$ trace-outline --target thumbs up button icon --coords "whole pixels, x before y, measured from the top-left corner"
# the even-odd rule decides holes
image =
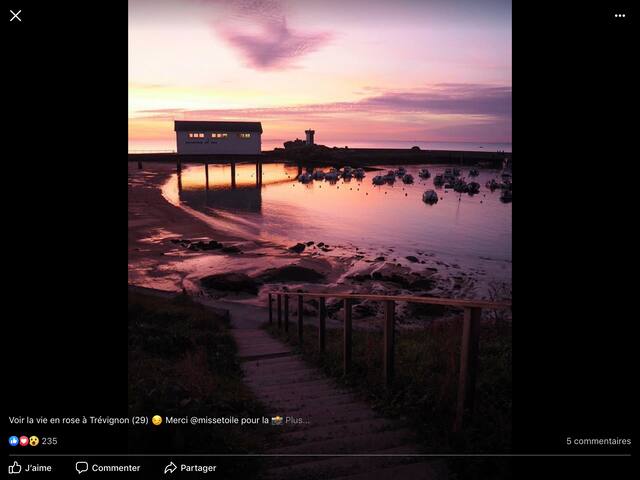
[[[22,470],[22,466],[16,461],[15,462],[14,460],[13,465],[9,465],[8,469],[8,473],[11,474],[20,474]]]

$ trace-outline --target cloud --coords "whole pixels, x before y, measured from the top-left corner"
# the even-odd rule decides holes
[[[370,107],[384,109],[392,111],[419,112],[450,114],[488,115],[499,116],[511,115],[511,86],[489,86],[474,84],[437,84],[431,88],[407,92],[397,92],[389,91],[376,96],[370,97],[360,103]]]
[[[437,84],[432,86],[406,91],[391,90],[383,91],[356,101],[348,102],[336,102],[321,104],[307,104],[283,107],[218,109],[163,109],[138,111],[144,115],[173,117],[180,113],[184,118],[229,117],[267,117],[294,116],[298,117],[331,114],[354,113],[370,114],[377,113],[405,114],[418,113],[437,115],[460,115],[507,119],[511,119],[511,101],[512,95],[510,86],[496,86],[476,84]]]
[[[242,55],[250,67],[260,70],[269,70],[290,67],[294,66],[295,60],[307,54],[317,50],[330,41],[332,35],[327,32],[306,32],[293,28],[289,25],[285,11],[280,1],[274,0],[234,0],[223,2],[227,10],[221,17],[211,22],[214,32],[228,44]]]

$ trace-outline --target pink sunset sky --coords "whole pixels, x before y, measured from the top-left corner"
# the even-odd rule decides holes
[[[511,143],[511,2],[502,0],[371,1],[355,0],[129,0],[129,143],[174,141],[173,120],[246,120],[263,122],[263,142],[303,137],[305,128],[315,128],[318,143],[345,145],[350,142],[419,141]]]

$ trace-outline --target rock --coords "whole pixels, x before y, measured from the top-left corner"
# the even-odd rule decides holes
[[[238,293],[243,292],[250,293],[254,295],[258,293],[260,282],[243,273],[224,273],[220,274],[216,274],[204,277],[199,280],[203,288],[215,290],[235,292]]]
[[[241,249],[236,246],[229,246],[225,247],[222,247],[221,250],[222,252],[227,253],[241,253]]]
[[[380,257],[376,257],[375,260],[376,261],[384,261],[387,259],[383,256],[378,256]]]
[[[262,282],[269,283],[292,282],[317,282],[325,279],[325,275],[310,268],[304,267],[297,265],[289,265],[282,267],[269,269],[264,272],[258,277]]]
[[[296,253],[301,253],[305,250],[306,246],[305,244],[301,243],[297,243],[297,244],[287,249]]]
[[[409,288],[412,290],[430,290],[434,288],[436,283],[432,278],[421,277],[416,280],[410,283]]]
[[[410,261],[410,262],[415,263],[419,262],[419,259],[417,257],[410,255],[411,256],[406,256],[405,258]]]
[[[320,242],[316,245],[320,248],[323,247],[325,245],[324,242]]]
[[[314,241],[308,241],[307,243],[306,241],[306,246],[310,246],[314,245]]]
[[[349,277],[348,278],[352,279],[352,280],[361,282],[369,280],[373,279],[372,278],[371,274],[364,273],[362,274],[356,274]]]
[[[209,250],[222,249],[223,245],[219,242],[214,240],[212,240],[207,243],[203,243],[202,247],[200,247],[204,250]]]
[[[169,242],[176,244],[181,242],[181,240],[179,239],[174,238],[169,240],[171,241]]]
[[[392,283],[406,289],[413,290],[420,290],[424,291],[432,289],[435,285],[435,281],[430,278],[422,276],[418,274],[412,275],[398,271],[389,270],[383,271],[376,271],[371,274],[371,278],[374,280]]]

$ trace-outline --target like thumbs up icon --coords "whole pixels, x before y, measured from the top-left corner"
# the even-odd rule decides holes
[[[21,466],[17,461],[14,461],[13,465],[10,465],[8,468],[8,473],[11,474],[20,474],[21,472],[22,467]]]

